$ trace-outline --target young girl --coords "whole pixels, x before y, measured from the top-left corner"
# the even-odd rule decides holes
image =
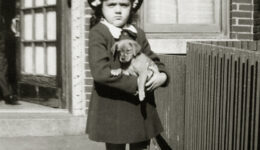
[[[149,144],[149,140],[161,133],[163,129],[155,106],[155,102],[153,90],[161,86],[165,86],[168,82],[168,77],[166,73],[164,64],[161,63],[159,59],[151,50],[144,32],[138,27],[131,25],[133,17],[142,4],[142,0],[87,0],[94,11],[91,21],[89,37],[89,62],[92,75],[94,79],[94,86],[89,107],[87,126],[87,132],[91,140],[102,142],[106,142],[106,150],[125,150],[126,144],[130,143],[130,150],[145,150]],[[156,63],[161,73],[154,73],[146,83],[146,97],[144,101],[145,105],[142,105],[136,93],[137,91],[137,87],[138,77],[122,75],[116,76],[111,76],[111,69],[115,69],[120,67],[119,60],[112,55],[111,48],[115,42],[126,35],[127,35],[137,41],[142,46],[142,51]],[[144,118],[143,110],[145,110],[145,116]]]

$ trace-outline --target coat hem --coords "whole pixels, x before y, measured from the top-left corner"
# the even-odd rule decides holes
[[[135,143],[142,142],[150,140],[155,137],[157,136],[162,132],[164,131],[160,131],[159,133],[155,134],[152,136],[147,136],[146,138],[133,140],[127,140],[123,141],[125,140],[118,141],[120,140],[116,141],[110,140],[97,138],[91,137],[89,134],[88,136],[90,140],[97,142],[109,143],[116,144],[124,144]]]

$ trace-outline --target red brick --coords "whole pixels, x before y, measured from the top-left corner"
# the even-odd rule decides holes
[[[92,86],[86,86],[85,88],[85,92],[91,92],[92,90]]]
[[[242,49],[248,49],[248,41],[242,41]]]
[[[232,26],[232,32],[251,32],[251,29],[252,27],[236,26]]]
[[[85,29],[87,32],[88,30],[89,32],[90,26],[89,24],[85,24]]]
[[[87,55],[85,58],[86,63],[87,62],[89,62],[89,57]]]
[[[85,24],[89,25],[90,23],[90,17],[85,17]]]
[[[237,4],[232,4],[232,10],[237,10],[238,7]]]
[[[237,39],[237,33],[231,33],[230,35],[231,39]]]
[[[248,12],[233,12],[231,13],[232,17],[236,17],[247,18],[251,18],[252,17],[252,13]]]
[[[85,53],[88,54],[88,48],[85,48]]]
[[[233,43],[233,47],[241,49],[239,48],[242,48],[242,42],[240,41],[234,41]]]
[[[86,94],[86,99],[88,99],[89,100],[91,96],[91,94]]]
[[[85,76],[88,77],[92,77],[91,73],[88,69],[88,71],[85,71]]]
[[[93,85],[93,79],[85,79],[85,84],[88,85]]]
[[[227,46],[229,47],[233,47],[233,42],[231,41],[227,41]]]
[[[232,0],[232,3],[236,2],[243,3],[251,3],[253,1],[251,0]]]
[[[248,41],[248,49],[254,51],[256,51],[257,47],[257,42],[253,41]]]
[[[87,100],[86,105],[86,115],[88,113],[89,103]]]
[[[237,21],[236,20],[238,19],[231,19],[232,25],[237,25]]]
[[[85,36],[85,44],[86,48],[88,48],[88,44],[89,42],[88,37]],[[86,51],[87,53],[87,50]]]
[[[260,41],[256,41],[257,43],[257,50],[260,51]]]
[[[85,69],[88,70],[90,69],[89,64],[86,63],[85,65]]]
[[[89,14],[93,14],[91,13],[93,12],[91,8],[87,8],[86,10],[85,8],[85,15]]]
[[[239,8],[239,10],[252,11],[253,11],[253,6],[251,5],[240,5]]]
[[[247,19],[239,19],[238,22],[239,25],[253,25],[253,20]]]
[[[253,40],[254,35],[252,34],[238,34],[237,39],[242,39]]]

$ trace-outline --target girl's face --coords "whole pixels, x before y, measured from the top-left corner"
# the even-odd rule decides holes
[[[106,20],[110,23],[117,27],[123,27],[126,23],[128,20],[130,14],[131,8],[131,4],[130,0],[105,0],[103,3],[102,8],[102,12]]]

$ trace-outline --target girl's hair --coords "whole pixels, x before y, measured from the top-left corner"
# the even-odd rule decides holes
[[[92,15],[90,19],[90,29],[95,26],[95,25],[99,23],[99,22],[103,16],[102,11],[102,7],[103,1],[104,1],[106,0],[101,0],[101,4],[97,7],[95,8],[97,9],[93,9],[93,11]],[[136,12],[131,9],[130,12],[130,13],[127,23],[130,24],[134,22],[132,21],[136,21],[137,17],[137,16]],[[134,0],[130,0],[130,1],[132,4],[133,5]]]

